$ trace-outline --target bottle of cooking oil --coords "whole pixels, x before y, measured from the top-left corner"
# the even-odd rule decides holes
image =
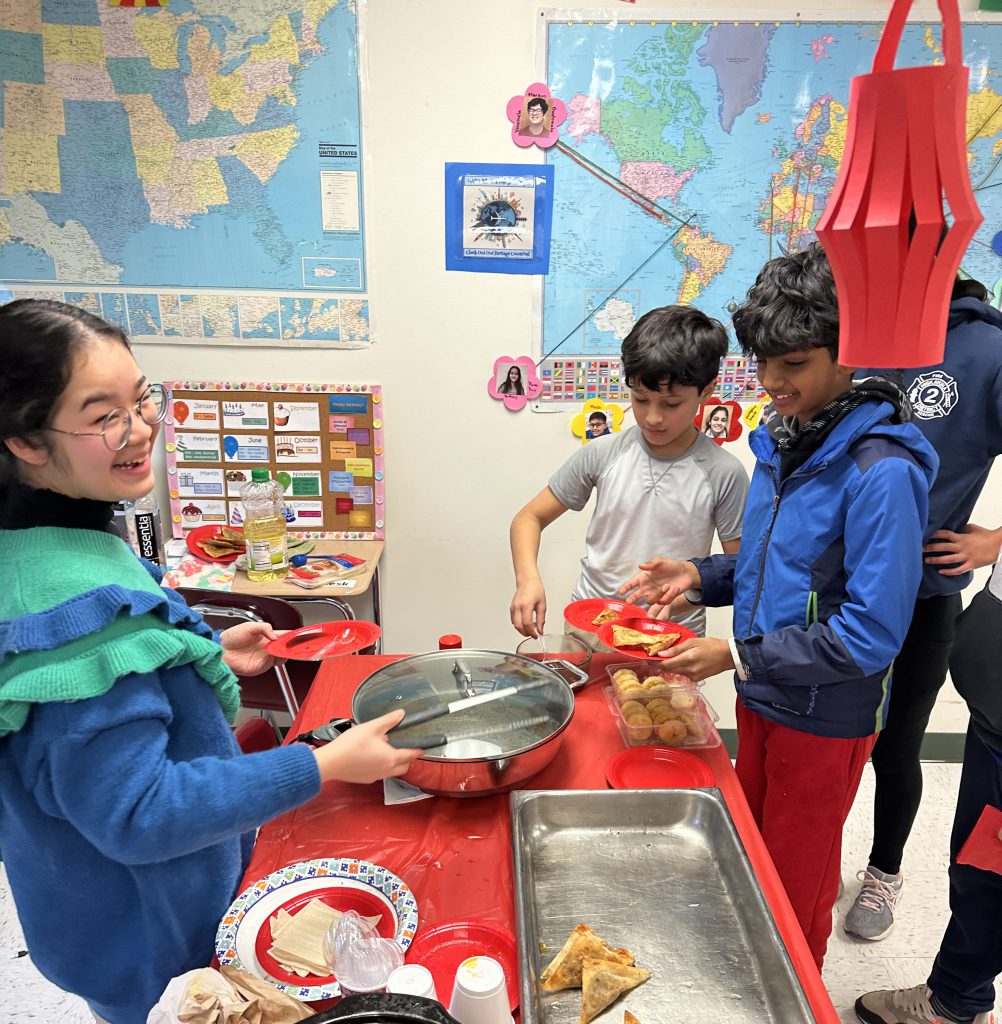
[[[289,569],[287,542],[287,524],[283,513],[284,505],[283,489],[279,483],[270,478],[269,470],[265,468],[254,468],[251,473],[252,479],[241,488],[240,496],[244,506],[244,532],[248,565],[247,576],[251,581],[260,582],[285,578]]]

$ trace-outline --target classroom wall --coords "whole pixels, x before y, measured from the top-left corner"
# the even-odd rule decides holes
[[[513,147],[504,111],[507,99],[537,78],[537,1],[528,0],[458,3],[453,0],[370,0],[362,6],[364,146],[368,155],[366,213],[372,328],[377,343],[364,352],[143,345],[137,355],[151,379],[192,378],[378,382],[384,386],[387,544],[382,566],[385,648],[389,653],[433,650],[440,633],[459,632],[468,646],[512,650],[518,639],[507,618],[513,585],[507,541],[508,521],[579,443],[569,432],[570,414],[512,413],[486,395],[485,383],[496,355],[529,353],[532,334],[532,280],[518,276],[446,273],[443,268],[443,165],[446,161],[529,162],[540,158]],[[561,611],[576,575],[588,511],[568,514],[546,531],[540,563],[550,604],[549,623],[562,629]],[[984,525],[1002,524],[1002,473],[997,466],[974,519]],[[946,690],[934,715],[932,729],[960,731],[967,725],[958,697]],[[733,688],[727,677],[710,680],[706,691],[726,727],[734,725]],[[743,2],[713,6],[713,16],[794,17],[800,8],[763,8]],[[710,13],[641,1],[607,8],[620,17],[669,9],[683,17]],[[713,610],[708,629],[717,635],[729,635],[729,613]],[[886,12],[888,0],[858,3],[857,12]],[[744,439],[729,447],[750,464]],[[834,5],[823,5],[846,19],[852,14]],[[960,0],[963,9],[974,10],[976,0]],[[916,9],[934,17],[933,6]],[[736,282],[736,293],[752,282]]]

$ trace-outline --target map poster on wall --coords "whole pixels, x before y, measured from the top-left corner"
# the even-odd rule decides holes
[[[13,297],[52,296],[81,306],[125,328],[137,340],[258,346],[357,347],[370,343],[365,256],[356,5],[352,0],[242,0],[238,4],[176,0],[160,8],[110,5],[106,0],[0,2],[0,155],[0,303]]]
[[[207,524],[241,526],[245,515],[239,494],[254,468],[263,467],[281,484],[285,497],[285,514],[290,532],[307,537],[364,540],[383,539],[385,533],[382,392],[378,385],[265,384],[177,381],[164,383],[172,395],[163,428],[173,535],[182,538],[188,530]]]
[[[541,75],[566,102],[569,114],[545,159],[557,172],[550,271],[540,285],[542,316],[533,354],[551,374],[547,403],[579,400],[579,389],[558,388],[554,360],[584,366],[618,358],[623,339],[643,312],[669,303],[693,304],[727,325],[766,260],[808,246],[835,181],[845,142],[851,77],[869,72],[884,20],[710,20],[705,17],[651,16],[645,9],[643,20],[631,12],[622,19],[541,11]],[[964,61],[971,69],[968,109],[969,171],[985,220],[961,267],[997,295],[1002,288],[1002,260],[990,245],[1002,218],[1002,170],[997,156],[1002,144],[1002,24],[997,20],[966,23],[963,30]],[[897,66],[926,66],[942,60],[939,18],[906,26]],[[596,395],[612,401],[619,397],[598,387]],[[731,390],[752,391],[743,378]]]

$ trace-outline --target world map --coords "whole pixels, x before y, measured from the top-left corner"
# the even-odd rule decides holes
[[[296,342],[369,340],[367,301],[339,295],[366,291],[356,18],[354,0],[173,0],[165,10],[116,8],[101,0],[0,0],[0,80],[3,116],[0,132],[0,280],[11,295],[42,288],[109,318],[140,335]]]
[[[850,78],[870,70],[882,23],[651,21],[632,21],[548,21],[545,26],[546,82],[569,106],[558,145],[547,154],[557,173],[550,272],[543,282],[543,317],[538,342],[541,356],[617,356],[623,339],[641,313],[663,304],[691,303],[726,323],[767,259],[808,246],[835,180],[845,144]],[[998,295],[1002,292],[1002,261],[991,245],[1002,224],[1002,142],[1002,24],[969,24],[964,26],[964,55],[971,72],[968,114],[969,168],[985,220],[961,267]],[[942,62],[938,26],[909,24],[898,56],[898,67]]]

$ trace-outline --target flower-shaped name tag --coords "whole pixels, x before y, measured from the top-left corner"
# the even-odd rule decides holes
[[[735,440],[742,434],[742,411],[740,405],[734,401],[723,402],[719,399],[711,398],[699,408],[693,422],[695,427],[719,445]]]
[[[559,126],[567,119],[567,108],[563,101],[552,96],[548,87],[543,83],[535,83],[527,87],[524,94],[513,96],[508,102],[506,110],[508,119],[512,124],[512,138],[516,145],[523,148],[536,145],[542,148],[549,148],[557,142]]]
[[[625,411],[621,406],[608,403],[598,397],[586,401],[582,406],[581,411],[571,420],[571,432],[582,440],[583,445],[595,439],[621,430]]]
[[[535,399],[541,393],[541,384],[536,374],[535,365],[530,356],[514,358],[503,354],[495,360],[492,374],[487,383],[487,390],[491,397],[502,401],[509,410],[516,411],[524,407],[528,399]]]

